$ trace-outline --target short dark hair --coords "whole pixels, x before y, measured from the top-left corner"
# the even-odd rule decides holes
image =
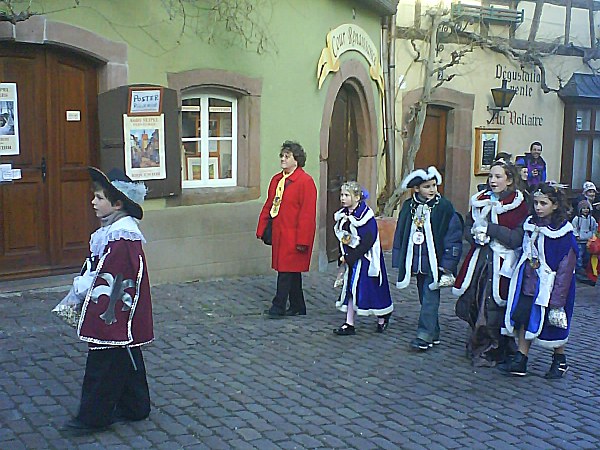
[[[113,206],[115,206],[116,202],[121,199],[117,197],[113,191],[104,188],[104,186],[99,182],[92,182],[92,190],[94,193],[99,191],[103,192],[103,193],[106,198],[111,204]]]
[[[290,152],[293,156],[299,167],[304,167],[306,160],[306,154],[303,148],[299,143],[292,141],[287,140],[281,145],[280,156],[284,152]]]
[[[539,146],[541,151],[543,150],[543,146],[542,146],[541,142],[537,141],[535,141],[531,143],[530,148],[530,153],[534,145],[535,146]]]

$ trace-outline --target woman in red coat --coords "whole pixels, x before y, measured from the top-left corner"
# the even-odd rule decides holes
[[[267,199],[260,213],[256,234],[262,240],[268,225],[271,220],[272,244],[272,268],[278,272],[276,294],[267,313],[272,318],[306,314],[306,307],[303,294],[301,273],[309,270],[311,256],[316,228],[316,188],[313,179],[303,169],[306,159],[306,154],[301,144],[285,140],[280,151],[280,158],[282,171],[274,176],[270,182]],[[285,311],[289,296],[290,307]]]

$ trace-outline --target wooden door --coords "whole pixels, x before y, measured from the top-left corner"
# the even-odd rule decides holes
[[[415,169],[420,168],[427,168],[432,165],[436,167],[442,176],[442,180],[445,180],[446,129],[447,110],[430,105],[427,109],[427,114],[421,138],[421,143],[415,159]],[[438,191],[443,194],[444,183],[438,187]]]
[[[346,181],[356,181],[358,174],[358,137],[356,120],[358,108],[358,100],[356,92],[347,86],[342,86],[334,104],[329,133],[328,160],[327,209],[327,217],[326,224],[327,228],[326,243],[327,256],[329,261],[337,260],[339,253],[339,243],[333,231],[334,220],[333,215],[340,207],[340,187]]]
[[[92,157],[97,147],[97,78],[95,64],[80,57],[43,46],[9,45],[0,45],[0,82],[17,82],[20,155],[0,156],[0,163],[9,163],[22,170],[22,179],[0,184],[0,279],[7,279],[67,272],[79,267],[88,250],[89,233],[97,226],[90,204],[91,197],[87,167],[96,163]]]

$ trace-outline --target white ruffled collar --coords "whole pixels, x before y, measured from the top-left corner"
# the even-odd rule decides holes
[[[503,200],[493,200],[490,198],[486,198],[480,199],[479,197],[485,195],[489,195],[488,190],[479,192],[471,197],[471,205],[474,207],[483,208],[488,205],[492,207],[497,214],[501,214],[510,211],[519,207],[524,201],[524,197],[520,190],[515,190],[516,194],[513,200],[509,203],[503,203]]]
[[[108,243],[122,239],[133,241],[140,241],[143,243],[147,242],[139,228],[138,223],[133,217],[127,216],[116,221],[110,225],[98,229],[91,235],[90,242],[90,249],[92,256],[102,256]]]

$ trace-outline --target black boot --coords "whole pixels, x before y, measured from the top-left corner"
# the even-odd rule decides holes
[[[549,379],[558,379],[562,378],[565,373],[569,370],[569,366],[567,363],[565,354],[558,354],[554,353],[552,363],[549,370],[545,375],[544,378]]]
[[[497,366],[499,370],[507,374],[515,376],[525,376],[527,372],[527,363],[528,357],[521,352],[517,352],[513,357],[504,363]]]

